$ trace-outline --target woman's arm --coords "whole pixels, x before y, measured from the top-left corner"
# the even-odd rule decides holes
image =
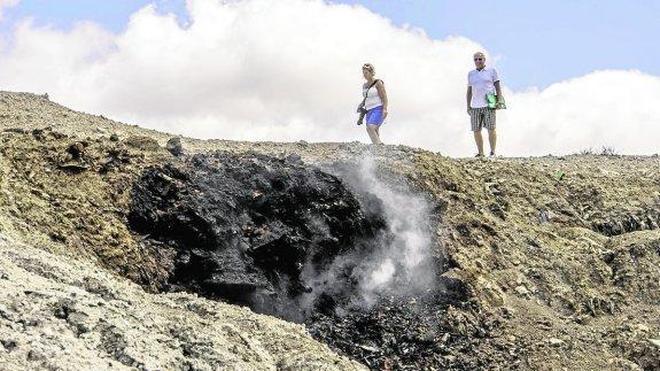
[[[376,87],[380,98],[383,103],[383,119],[387,118],[388,112],[388,99],[384,84],[381,79],[381,81],[377,82]]]

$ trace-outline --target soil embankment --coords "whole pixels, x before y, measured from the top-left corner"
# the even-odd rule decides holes
[[[0,93],[0,232],[9,239],[2,244],[3,303],[15,302],[0,309],[0,357],[23,369],[51,365],[69,370],[104,361],[128,367],[216,367],[235,364],[240,356],[247,367],[269,369],[325,364],[328,369],[357,367],[306,336],[302,328],[225,304],[170,291],[189,291],[213,299],[248,305],[255,310],[306,323],[309,333],[336,351],[372,368],[632,369],[654,370],[660,366],[660,157],[576,156],[486,161],[449,159],[433,153],[400,146],[369,147],[361,144],[257,143],[181,139],[183,154],[168,135],[69,110],[31,94]],[[185,343],[167,328],[187,325],[191,336],[203,336],[182,347],[159,348],[159,341]],[[156,318],[136,335],[119,325],[120,318]],[[213,326],[216,335],[207,338],[201,324]],[[235,355],[220,351],[234,341]],[[116,323],[105,319],[107,309],[116,314]],[[213,354],[213,359],[198,354],[202,346]],[[281,331],[291,325],[294,342]],[[122,300],[102,294],[120,291]],[[46,335],[67,329],[68,336]],[[107,283],[97,290],[93,278]],[[291,350],[300,352],[287,364]]]

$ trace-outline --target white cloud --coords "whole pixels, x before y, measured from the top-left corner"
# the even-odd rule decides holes
[[[20,1],[21,0],[0,0],[0,20],[2,20],[4,15],[4,10],[7,8],[9,8],[17,5]]]
[[[472,54],[481,45],[460,36],[435,41],[416,29],[394,27],[388,20],[361,7],[331,4],[318,0],[249,0],[241,1],[189,0],[190,24],[183,28],[173,15],[159,14],[153,5],[134,13],[124,33],[114,35],[91,23],[81,23],[66,33],[24,22],[15,29],[12,46],[0,53],[0,85],[3,89],[49,93],[54,100],[77,109],[102,114],[154,128],[205,138],[329,141],[368,140],[363,128],[356,128],[354,109],[360,99],[361,63],[372,62],[389,90],[391,120],[382,129],[384,142],[419,146],[453,155],[469,155],[474,151],[463,97]],[[660,78],[633,71],[602,71],[551,86],[541,91],[508,92],[508,110],[499,115],[501,153],[519,155],[575,152],[585,148],[609,145],[624,153],[657,153],[660,134]]]

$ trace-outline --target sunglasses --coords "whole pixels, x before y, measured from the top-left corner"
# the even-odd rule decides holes
[[[473,60],[477,61],[481,61],[485,59],[483,58],[476,58]]]

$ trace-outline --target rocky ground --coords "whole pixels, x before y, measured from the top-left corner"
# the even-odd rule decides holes
[[[130,209],[135,206],[133,190],[149,169],[183,163],[192,155],[218,152],[242,159],[252,152],[285,162],[287,158],[340,178],[364,207],[366,199],[344,167],[357,166],[366,157],[375,164],[374,177],[389,188],[411,192],[426,200],[431,237],[429,260],[435,262],[433,290],[423,293],[380,295],[372,306],[339,312],[316,312],[305,320],[310,333],[336,351],[374,369],[610,369],[651,370],[660,368],[660,157],[574,156],[525,159],[455,160],[430,152],[399,146],[372,147],[356,143],[255,143],[180,139],[183,155],[169,135],[75,112],[31,94],[0,93],[0,231],[6,238],[2,244],[3,298],[0,308],[0,356],[13,368],[77,369],[108,364],[127,367],[190,369],[201,368],[259,369],[321,367],[344,369],[358,366],[328,352],[326,347],[313,341],[300,326],[257,315],[243,309],[180,293],[160,293],[171,284],[178,252],[154,243],[154,235],[130,227]],[[184,341],[172,327],[187,327]]]
[[[94,264],[60,257],[0,236],[0,370],[72,370],[133,369],[208,370],[229,369],[252,370],[297,370],[301,369],[358,370],[360,366],[334,354],[326,347],[310,339],[303,327],[253,313],[247,309],[207,300],[188,294],[150,294],[131,282],[104,271]]]

